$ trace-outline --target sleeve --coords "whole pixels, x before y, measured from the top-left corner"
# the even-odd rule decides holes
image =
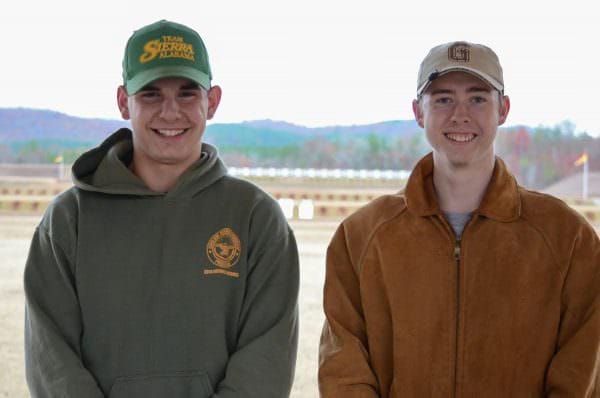
[[[326,264],[326,274],[324,292],[324,309],[326,318],[320,342],[319,363],[319,389],[322,398],[334,397],[357,398],[370,398],[379,397],[379,385],[370,364],[365,321],[362,307],[358,272],[352,261],[348,248],[343,224],[337,231],[328,248]]]
[[[50,236],[41,225],[34,234],[24,272],[24,285],[26,305],[25,314],[25,368],[27,383],[32,397],[51,397],[100,398],[104,396],[92,374],[86,369],[81,359],[80,338],[82,331],[82,323],[71,263],[65,252]]]
[[[294,376],[298,339],[298,316],[299,264],[297,247],[294,236],[285,219],[278,204],[273,200],[267,200],[258,205],[254,212],[249,232],[249,272],[238,334],[238,343],[228,362],[224,379],[218,385],[213,398],[253,397],[278,398],[289,396]]]
[[[556,351],[549,366],[546,381],[546,392],[548,397],[600,397],[600,242],[598,236],[590,226],[586,224],[576,238],[573,246],[569,268],[564,282],[562,298],[561,318]]]

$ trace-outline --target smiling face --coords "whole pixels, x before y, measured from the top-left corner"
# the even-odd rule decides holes
[[[494,141],[498,127],[505,122],[510,106],[509,98],[502,95],[478,78],[465,72],[450,72],[434,80],[420,99],[413,102],[413,109],[417,122],[425,131],[428,140],[433,149],[435,168],[443,167],[449,170],[468,167],[476,170],[483,167],[488,168],[494,161]]]
[[[201,153],[201,142],[207,120],[212,118],[219,104],[221,93],[219,86],[214,86],[208,92],[193,81],[182,78],[163,78],[149,84],[130,97],[123,86],[119,87],[117,95],[119,108],[124,119],[131,120],[134,148],[132,165],[134,170],[153,170],[157,167],[172,167],[179,175],[198,159]]]

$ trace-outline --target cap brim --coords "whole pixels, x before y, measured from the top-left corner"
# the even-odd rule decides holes
[[[502,93],[504,89],[504,85],[492,77],[486,74],[474,69],[467,67],[458,67],[454,66],[438,71],[436,79],[443,75],[448,73],[457,71],[464,72],[468,73],[478,78],[488,84],[495,89]],[[432,82],[432,80],[427,79],[421,86],[417,91],[417,97],[421,96],[429,86]]]
[[[189,79],[197,83],[205,89],[209,91],[211,81],[210,77],[206,74],[194,68],[183,66],[162,66],[143,71],[137,74],[131,79],[125,82],[125,87],[129,95],[132,95],[136,93],[146,85],[158,79],[170,77],[177,77]]]

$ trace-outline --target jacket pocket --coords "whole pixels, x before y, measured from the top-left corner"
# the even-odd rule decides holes
[[[190,397],[199,398],[208,398],[214,393],[207,374],[200,371],[187,371],[185,372],[179,372],[125,376],[117,378],[110,391],[109,398],[186,398]]]

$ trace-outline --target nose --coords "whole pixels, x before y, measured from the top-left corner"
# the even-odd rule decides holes
[[[161,118],[167,121],[171,121],[176,120],[180,117],[180,110],[179,105],[176,98],[165,98],[162,102],[160,114]]]
[[[458,101],[454,108],[454,111],[452,115],[452,122],[459,124],[466,123],[470,123],[470,115],[468,105],[466,101]]]

